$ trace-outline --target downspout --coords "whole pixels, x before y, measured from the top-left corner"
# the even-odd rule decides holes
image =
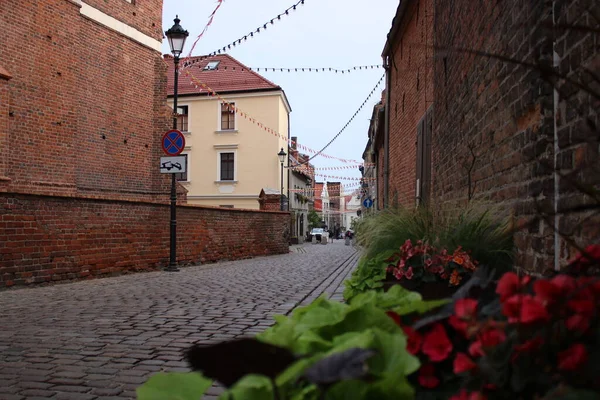
[[[391,94],[390,96],[391,78],[389,56],[387,56],[385,61],[386,79],[386,102],[384,112],[385,112],[384,121],[384,169],[383,173],[384,177],[383,200],[383,207],[387,209],[389,202],[389,138],[389,128],[390,108]]]
[[[559,145],[557,119],[559,108],[559,93],[555,84],[553,94],[553,117],[554,149],[554,233],[554,269],[558,271],[560,268],[560,246],[559,223],[559,217],[558,212],[559,208],[560,192],[559,188],[560,182],[558,170],[558,156],[560,149]],[[558,70],[560,63],[560,58],[556,50],[556,38],[554,29],[556,25],[557,21],[556,9],[557,5],[556,1],[552,1],[552,5],[553,41],[552,45],[553,55],[553,69]]]

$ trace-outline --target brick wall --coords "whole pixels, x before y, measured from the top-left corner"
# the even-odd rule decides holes
[[[389,58],[389,72],[391,76],[389,114],[389,180],[388,197],[390,206],[411,206],[415,205],[417,136],[417,125],[433,102],[433,81],[432,77],[433,65],[433,0],[408,1],[400,23],[400,28],[393,38],[389,38],[390,45]],[[380,199],[382,199],[383,185],[380,185]],[[383,148],[379,153],[383,155]]]
[[[66,0],[0,1],[0,26],[4,27],[3,44],[0,48],[0,61],[13,77],[8,83],[10,117],[8,132],[8,145],[0,149],[9,164],[6,173],[12,182],[3,190],[50,194],[76,194],[137,199],[152,199],[168,195],[168,178],[160,176],[157,165],[160,154],[160,135],[170,127],[166,109],[166,67],[160,53],[81,15],[77,2]],[[91,5],[157,40],[161,40],[162,0],[137,1],[134,5],[123,0],[85,0]]]
[[[597,123],[597,109],[590,97],[570,88],[573,95],[570,99],[561,98],[560,110],[557,114],[559,143],[555,143],[553,86],[543,79],[539,70],[500,60],[462,52],[444,51],[448,49],[465,48],[483,51],[550,68],[552,61],[552,1],[518,0],[506,3],[480,1],[475,8],[470,0],[447,1],[435,0],[435,44],[437,49],[434,70],[436,104],[434,122],[433,147],[433,198],[444,205],[463,205],[472,200],[491,200],[507,215],[512,212],[520,223],[526,223],[541,210],[553,212],[554,202],[554,162],[566,174],[585,160],[597,159],[598,145],[582,145],[584,141],[598,135],[582,129],[586,118],[590,116]],[[548,224],[542,220],[530,224],[515,237],[518,248],[517,266],[540,271],[554,266],[555,234]],[[560,72],[576,76],[581,65],[597,58],[597,37],[595,43],[591,33],[565,32],[557,40],[556,49],[561,61]],[[582,8],[587,1],[558,1],[556,10],[559,21],[579,23],[590,26],[597,24]],[[566,187],[566,181],[561,181],[561,205],[590,202],[580,194]],[[581,244],[598,240],[597,220],[594,229],[581,228],[573,238]],[[598,170],[578,175],[579,180],[598,183]],[[572,228],[583,219],[579,216],[562,220],[561,225]],[[561,263],[572,254],[562,241]],[[469,192],[468,181],[470,165],[472,184]],[[578,116],[575,108],[582,111]]]
[[[153,268],[166,265],[169,257],[169,206],[144,202],[117,201],[51,196],[0,194],[0,287],[90,277],[113,275],[128,271]],[[179,264],[206,263],[226,259],[230,260],[288,252],[289,217],[287,213],[186,206],[180,206],[177,211],[178,229],[177,255]]]

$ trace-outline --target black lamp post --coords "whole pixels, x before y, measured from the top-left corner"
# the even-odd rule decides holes
[[[280,151],[278,154],[277,154],[279,158],[281,166],[281,190],[280,207],[280,211],[284,211],[284,204],[283,193],[284,185],[283,170],[283,166],[286,156],[287,155],[283,149],[282,147]]]
[[[177,114],[178,86],[179,64],[179,59],[184,47],[186,39],[190,34],[179,25],[180,20],[177,15],[174,21],[174,25],[164,33],[168,39],[171,51],[174,57],[174,76],[173,125],[173,129],[177,129]],[[177,199],[176,184],[176,174],[171,174],[172,179],[171,183],[170,224],[170,255],[169,264],[165,271],[178,271],[176,259],[176,203]]]

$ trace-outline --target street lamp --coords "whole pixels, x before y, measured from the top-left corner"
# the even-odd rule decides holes
[[[284,190],[283,166],[287,153],[284,151],[282,147],[280,151],[277,155],[278,155],[281,166],[281,190],[280,211],[284,211],[283,188]]]
[[[190,34],[179,25],[180,20],[177,15],[174,21],[174,25],[164,33],[168,39],[171,50],[174,57],[174,81],[173,120],[173,129],[177,129],[177,111],[178,89],[179,59],[184,47],[186,39]],[[171,216],[170,227],[170,255],[169,264],[165,271],[178,271],[176,260],[176,203],[177,199],[176,186],[176,175],[171,173],[171,195],[170,212]]]

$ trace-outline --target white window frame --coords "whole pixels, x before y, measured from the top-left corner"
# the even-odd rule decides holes
[[[238,113],[234,111],[234,123],[235,129],[231,129],[223,130],[222,127],[222,123],[221,119],[222,117],[221,112],[223,101],[218,101],[217,104],[217,125],[218,129],[217,133],[237,133],[238,131]],[[228,100],[225,102],[229,103],[233,103],[236,108],[237,104],[235,100]]]
[[[187,113],[188,111],[187,118],[187,131],[180,131],[185,134],[189,134],[192,132],[191,123],[191,117],[190,119],[191,111],[191,106],[188,104],[178,104],[178,108],[181,107],[187,107]]]
[[[237,183],[238,171],[238,156],[236,148],[222,148],[217,151],[217,176],[216,183]],[[233,180],[221,180],[221,153],[234,153],[234,173]]]

